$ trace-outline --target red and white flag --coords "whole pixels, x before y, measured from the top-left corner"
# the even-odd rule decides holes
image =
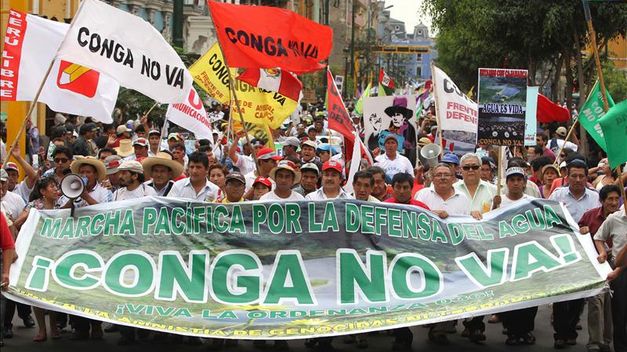
[[[277,92],[295,101],[299,101],[302,85],[301,81],[293,73],[279,69],[250,68],[252,69],[246,69],[238,75],[237,79],[245,82],[253,86],[267,90]]]
[[[9,10],[4,50],[0,64],[2,68],[0,78],[0,101],[33,101],[50,63],[55,60],[51,71],[42,89],[38,101],[46,104],[54,111],[91,117],[104,123],[112,123],[111,115],[115,106],[120,85],[111,78],[101,73],[67,61],[55,59],[55,55],[69,28],[68,24],[48,20],[16,10]]]

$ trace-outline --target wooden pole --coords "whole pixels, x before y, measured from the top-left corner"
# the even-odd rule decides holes
[[[608,112],[609,108],[606,92],[599,54],[596,41],[596,34],[593,25],[589,5],[587,0],[581,0],[584,8],[584,13],[588,28],[591,44],[593,49],[599,82],[601,90],[602,98],[604,106],[604,111]]]
[[[496,184],[497,186],[497,192],[496,194],[500,196],[501,194],[502,183],[503,171],[502,173],[503,165],[504,153],[505,147],[503,146],[498,146],[497,163],[497,180]]]
[[[569,139],[576,126],[577,125],[579,120],[577,120],[571,127],[568,132],[567,135],[564,140],[564,144],[560,147],[558,154],[556,156],[554,164],[557,165],[558,165],[558,160],[559,156],[565,147],[566,143]],[[562,161],[561,159],[560,162]]]

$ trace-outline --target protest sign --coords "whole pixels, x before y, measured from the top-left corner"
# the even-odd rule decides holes
[[[181,59],[171,46],[151,24],[141,18],[97,0],[84,0],[59,50],[58,58],[80,64],[111,76],[122,85],[135,90],[161,103],[179,103],[185,100],[192,85],[192,78]]]
[[[187,98],[183,103],[170,104],[166,112],[166,116],[167,120],[176,124],[186,129],[194,134],[197,140],[200,139],[208,139],[213,145],[213,130],[202,100],[192,85]]]
[[[578,121],[584,127],[587,132],[604,151],[608,152],[606,143],[601,125],[599,124],[599,120],[606,114],[603,103],[602,95],[598,81],[596,81],[592,89],[580,111]],[[608,106],[611,108],[615,105],[610,93],[606,89],[606,94],[608,102]]]
[[[478,103],[479,124],[478,129],[478,143],[485,145],[524,146],[527,70],[507,69],[479,68]]]
[[[364,141],[371,151],[377,148],[384,150],[384,145],[385,137],[391,133],[395,133],[398,143],[398,151],[408,158],[412,163],[416,163],[416,152],[417,130],[415,114],[414,113],[416,101],[416,96],[412,95],[407,95],[403,96],[389,96],[367,97],[364,100]]]
[[[458,154],[462,155],[470,152],[474,152],[477,140],[477,130],[478,126],[477,105],[461,91],[447,74],[438,67],[433,66],[433,74],[434,94],[436,102],[438,122],[438,128],[440,128],[444,142],[444,148]]]
[[[623,101],[611,107],[599,121],[603,134],[607,151],[608,160],[610,164],[611,168],[615,168],[627,161],[627,149],[625,146],[625,136],[627,136],[627,100],[623,100]]]
[[[536,116],[538,99],[538,93],[539,87],[527,87],[526,105],[525,118],[525,127],[524,146],[534,146],[538,143],[536,141],[537,125],[537,120]]]
[[[273,129],[278,129],[286,118],[296,110],[298,102],[284,96],[279,93],[252,86],[245,82],[235,79],[235,88],[241,112],[245,121],[257,124],[266,125]],[[219,45],[216,43],[197,61],[189,69],[195,82],[213,98],[222,104],[230,104],[231,113],[238,114],[237,104],[231,98],[229,83],[229,75]],[[237,69],[231,69],[231,77],[237,77]]]
[[[0,64],[2,71],[0,78],[0,101],[33,101],[50,65],[54,61],[53,66],[44,84],[38,101],[46,104],[54,111],[92,117],[104,123],[112,123],[111,115],[115,106],[120,85],[107,75],[70,62],[55,59],[55,55],[69,28],[68,24],[48,20],[16,10],[10,10],[7,25],[7,33],[4,42],[4,50]]]
[[[211,14],[216,30],[217,37],[226,58],[231,67],[252,68],[279,68],[296,73],[314,72],[325,67],[320,62],[326,60],[329,56],[332,48],[333,34],[331,27],[322,25],[288,10],[274,7],[239,5],[208,1]]]
[[[133,327],[194,336],[241,339],[288,339],[340,335],[439,322],[524,308],[595,295],[602,291],[610,265],[598,263],[590,237],[578,235],[576,224],[562,204],[545,200],[523,201],[485,215],[481,222],[468,217],[450,217],[444,220],[415,206],[349,200],[215,204],[168,198],[148,197],[76,209],[72,218],[69,209],[42,211],[32,210],[17,240],[18,261],[12,266],[8,295],[12,299],[67,313]]]

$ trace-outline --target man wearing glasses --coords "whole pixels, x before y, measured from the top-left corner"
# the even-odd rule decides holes
[[[68,148],[64,146],[59,146],[61,147],[56,147],[52,155],[55,167],[48,170],[41,176],[44,178],[53,176],[59,185],[64,176],[69,172],[70,166],[73,159],[73,155],[72,151]]]
[[[496,195],[496,187],[480,178],[480,170],[482,163],[478,155],[471,153],[463,155],[460,161],[463,179],[454,184],[454,188],[465,195],[470,199],[470,212],[475,217],[481,218],[481,214],[485,213],[491,210],[494,196]]]

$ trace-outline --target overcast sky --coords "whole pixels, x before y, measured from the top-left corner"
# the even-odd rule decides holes
[[[395,5],[388,9],[391,13],[391,17],[405,22],[406,30],[410,34],[413,30],[414,26],[418,24],[421,21],[429,27],[430,32],[430,36],[432,36],[431,29],[431,20],[426,15],[422,13],[421,7],[423,0],[385,0],[386,6]]]

